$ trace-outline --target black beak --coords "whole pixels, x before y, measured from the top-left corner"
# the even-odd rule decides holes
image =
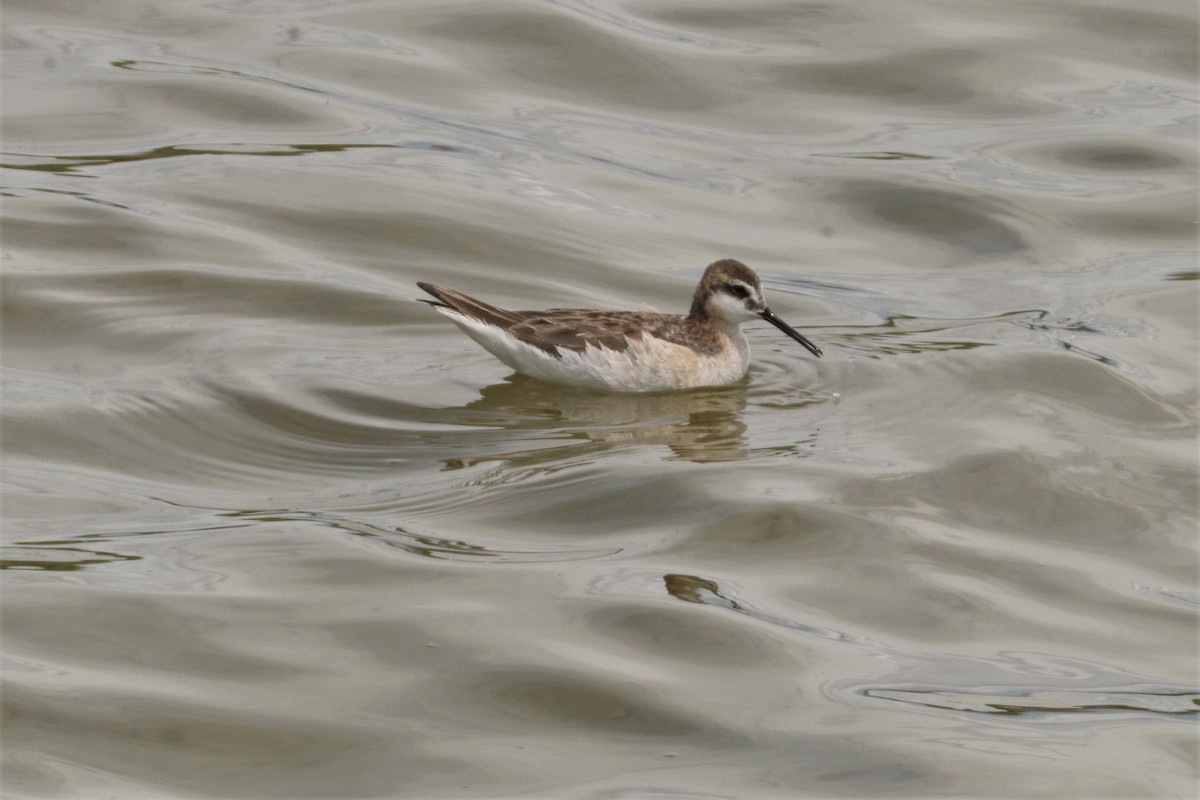
[[[790,337],[801,344],[817,357],[822,357],[822,352],[819,348],[798,332],[767,308],[759,312],[761,317],[781,330]]]

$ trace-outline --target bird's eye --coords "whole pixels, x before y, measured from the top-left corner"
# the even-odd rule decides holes
[[[729,284],[728,287],[729,292],[739,299],[746,299],[749,295],[749,291],[745,285],[734,283],[736,284]]]

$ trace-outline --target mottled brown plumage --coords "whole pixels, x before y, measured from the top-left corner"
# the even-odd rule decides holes
[[[505,331],[519,340],[560,358],[559,348],[580,352],[590,345],[619,351],[628,348],[630,341],[649,335],[678,344],[698,347],[703,352],[714,352],[719,348],[714,335],[707,335],[699,321],[703,316],[696,318],[650,312],[559,308],[540,310],[516,311],[501,309],[451,289],[420,282],[417,286],[435,297],[438,301],[420,300],[433,306],[445,306]]]
[[[822,351],[772,313],[763,300],[761,282],[750,268],[736,260],[724,259],[708,266],[693,296],[687,316],[648,312],[587,309],[558,309],[515,311],[499,308],[452,289],[421,282],[417,285],[436,299],[424,301],[454,320],[467,334],[511,367],[551,380],[632,391],[681,388],[730,382],[744,374],[749,359],[747,342],[738,325],[757,316],[768,320],[819,357]]]

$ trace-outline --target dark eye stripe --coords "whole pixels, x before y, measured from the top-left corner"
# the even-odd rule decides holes
[[[729,284],[728,287],[729,291],[736,297],[743,300],[749,296],[749,292],[745,286],[740,284]]]

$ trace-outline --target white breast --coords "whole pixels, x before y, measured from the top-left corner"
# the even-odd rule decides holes
[[[603,390],[640,392],[673,390],[734,383],[744,376],[749,364],[749,346],[745,337],[738,328],[731,326],[724,339],[728,345],[713,355],[701,354],[683,345],[648,336],[633,340],[625,350],[617,350],[588,346],[582,351],[560,350],[561,357],[556,357],[513,337],[504,331],[447,308],[436,308],[485,349],[513,369],[544,380]]]

